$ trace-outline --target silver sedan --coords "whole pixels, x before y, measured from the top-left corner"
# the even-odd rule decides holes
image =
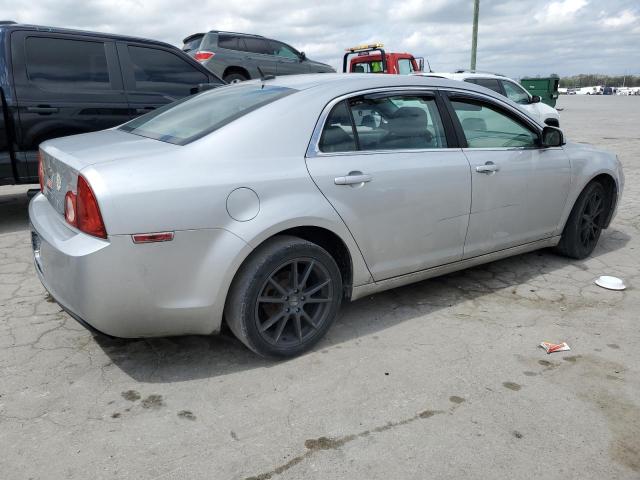
[[[307,350],[323,336],[336,317],[343,301],[546,246],[577,260],[589,256],[614,215],[625,180],[617,156],[583,144],[566,143],[559,129],[540,124],[508,99],[479,86],[442,79],[386,75],[324,74],[277,78],[221,87],[180,101],[109,130],[53,140],[41,145],[40,171],[41,191],[29,205],[36,271],[44,286],[64,309],[86,326],[115,337],[139,337],[216,333],[224,321],[241,341],[260,355],[287,357]]]

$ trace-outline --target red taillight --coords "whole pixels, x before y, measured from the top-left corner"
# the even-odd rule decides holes
[[[41,192],[44,193],[44,157],[43,152],[39,149],[38,156],[38,172],[40,188]]]
[[[197,51],[195,54],[194,58],[198,61],[202,62],[207,60],[211,58],[215,55],[213,52],[207,51]]]
[[[76,214],[77,207],[76,196],[72,191],[68,191],[65,196],[64,208],[65,218],[68,223],[73,226],[77,227],[77,212]]]
[[[100,209],[95,196],[89,184],[83,176],[79,174],[77,182],[77,192],[75,198],[75,213],[76,225],[78,229],[90,235],[102,238],[107,238],[107,234],[101,214]]]

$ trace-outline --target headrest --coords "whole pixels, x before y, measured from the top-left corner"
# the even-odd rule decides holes
[[[391,133],[400,136],[415,136],[423,134],[427,131],[428,118],[425,111],[418,107],[400,107],[389,120],[389,129]]]
[[[462,121],[462,126],[463,130],[487,131],[487,127],[485,119],[480,118],[467,118]]]

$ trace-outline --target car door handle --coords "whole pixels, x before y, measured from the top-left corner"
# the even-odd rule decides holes
[[[372,181],[372,176],[368,174],[365,174],[353,172],[346,176],[336,177],[333,182],[337,185],[355,185],[365,183]]]
[[[43,115],[45,115],[59,112],[59,108],[55,107],[45,106],[36,106],[34,107],[27,107],[27,112],[31,113],[35,113]]]
[[[476,172],[478,173],[482,173],[489,174],[497,172],[500,170],[500,167],[492,162],[486,162],[484,165],[476,166]]]

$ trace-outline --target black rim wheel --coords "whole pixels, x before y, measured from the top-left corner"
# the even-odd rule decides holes
[[[319,262],[311,258],[297,258],[286,262],[276,268],[270,275],[262,287],[256,302],[254,319],[260,336],[267,342],[277,347],[287,347],[298,346],[313,337],[327,320],[335,292],[329,271]]]
[[[591,249],[598,240],[602,229],[603,217],[605,210],[605,199],[602,191],[594,190],[586,202],[580,219],[579,234],[580,243],[584,248]]]

